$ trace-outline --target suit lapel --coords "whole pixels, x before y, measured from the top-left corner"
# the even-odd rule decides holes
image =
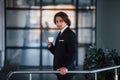
[[[68,28],[67,28],[62,32],[63,33],[59,32],[55,42],[55,46],[57,44],[60,38],[62,38],[63,35],[67,33],[65,32],[70,29]]]

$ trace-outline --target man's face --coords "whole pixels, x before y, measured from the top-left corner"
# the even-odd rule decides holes
[[[65,21],[59,16],[56,17],[56,22],[55,22],[57,27],[58,27],[59,30],[63,29],[67,24],[66,25]]]

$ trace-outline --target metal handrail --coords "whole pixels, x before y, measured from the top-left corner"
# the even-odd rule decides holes
[[[106,68],[98,69],[90,71],[69,71],[66,73],[74,73],[78,74],[83,73],[81,74],[94,73],[95,75],[95,80],[97,80],[97,73],[100,72],[106,71],[109,70],[115,69],[115,80],[118,80],[117,68],[120,68],[120,64],[119,66],[115,66]],[[32,80],[32,74],[46,74],[44,73],[50,74],[55,73],[59,73],[59,71],[13,71],[9,73],[7,79],[7,80],[11,79],[9,78],[14,74],[30,74],[30,80]]]

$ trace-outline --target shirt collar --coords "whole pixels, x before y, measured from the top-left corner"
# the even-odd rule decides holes
[[[61,30],[61,34],[62,34],[64,30],[69,26],[67,25]]]

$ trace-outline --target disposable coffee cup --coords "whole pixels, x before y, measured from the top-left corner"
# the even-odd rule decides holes
[[[55,37],[48,37],[49,42],[53,42],[54,38]]]

